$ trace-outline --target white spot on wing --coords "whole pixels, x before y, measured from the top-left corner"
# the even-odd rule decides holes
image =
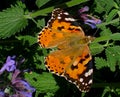
[[[82,85],[86,84],[84,83],[83,81]]]
[[[89,84],[85,83],[85,87],[86,86]]]
[[[80,78],[80,82],[83,82],[83,78]]]
[[[56,18],[61,19],[61,17],[59,16]]]
[[[66,21],[75,21],[75,19],[71,18],[65,18]]]
[[[89,71],[85,73],[85,77],[86,77],[90,76],[93,72],[93,69],[90,69]]]
[[[93,82],[92,78],[91,80],[89,80],[88,84],[92,84],[92,80]]]
[[[70,14],[66,12],[62,13],[65,15],[69,15]]]

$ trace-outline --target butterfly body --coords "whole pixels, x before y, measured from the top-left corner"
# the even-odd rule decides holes
[[[92,59],[88,45],[94,38],[90,36],[85,36],[85,35],[82,29],[76,21],[76,20],[69,15],[69,13],[68,13],[63,10],[59,8],[57,8],[52,12],[52,16],[47,25],[39,34],[38,39],[38,43],[39,43],[41,47],[48,48],[52,48],[56,47],[58,49],[53,51],[45,58],[45,64],[49,71],[57,75],[64,77],[69,81],[76,85],[79,89],[80,91],[84,92],[88,92],[92,83],[92,76],[93,72],[92,65],[88,63],[92,60],[90,59]]]

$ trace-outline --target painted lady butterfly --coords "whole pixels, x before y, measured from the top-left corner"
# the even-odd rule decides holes
[[[75,19],[70,16],[69,13],[68,13],[63,10],[59,8],[57,8],[52,12],[52,16],[51,18],[48,22],[46,27],[42,28],[44,29],[39,33],[38,39],[38,43],[39,43],[41,47],[46,48],[51,48],[55,47],[58,49],[53,51],[45,58],[45,64],[49,71],[57,75],[61,76],[65,78],[70,82],[71,82],[77,86],[80,91],[84,92],[88,92],[93,81],[92,78],[93,71],[92,64],[89,64],[92,58],[90,52],[88,45],[94,38],[90,36],[85,36],[84,32]]]

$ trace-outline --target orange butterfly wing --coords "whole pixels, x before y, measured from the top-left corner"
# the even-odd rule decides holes
[[[91,57],[90,52],[88,47],[88,43],[92,40],[92,37],[85,36],[83,31],[79,25],[76,21],[76,20],[71,17],[68,13],[59,8],[58,8],[53,11],[51,19],[49,20],[47,25],[39,34],[38,39],[38,43],[39,43],[41,47],[48,48],[57,47],[58,49],[52,52],[45,58],[45,62],[46,66],[49,70],[50,71],[60,76],[64,77],[68,80],[74,84],[78,87],[80,91],[87,92],[88,92],[92,83],[92,75],[93,71],[92,66],[91,64],[88,64],[92,58]]]
[[[68,13],[64,11],[59,8],[55,9],[52,13],[52,16],[50,20],[48,22],[46,27],[44,28],[43,29],[39,34],[38,39],[39,37],[38,41],[41,46],[41,47],[50,48],[55,46],[59,44],[67,38],[65,37],[76,35],[76,36],[78,35],[82,37],[84,36],[84,32],[83,31],[77,22],[74,21],[76,20],[72,18]],[[64,19],[68,19],[67,21]]]

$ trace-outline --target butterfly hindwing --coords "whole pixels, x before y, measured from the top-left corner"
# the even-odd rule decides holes
[[[88,92],[90,88],[90,87],[92,84],[92,78],[93,72],[91,60],[92,58],[89,52],[89,48],[86,46],[82,52],[83,53],[79,56],[77,56],[77,57],[73,63],[68,69],[68,70],[65,71],[65,75],[66,79],[67,79],[71,82],[75,84],[79,89],[80,91],[84,92]]]

